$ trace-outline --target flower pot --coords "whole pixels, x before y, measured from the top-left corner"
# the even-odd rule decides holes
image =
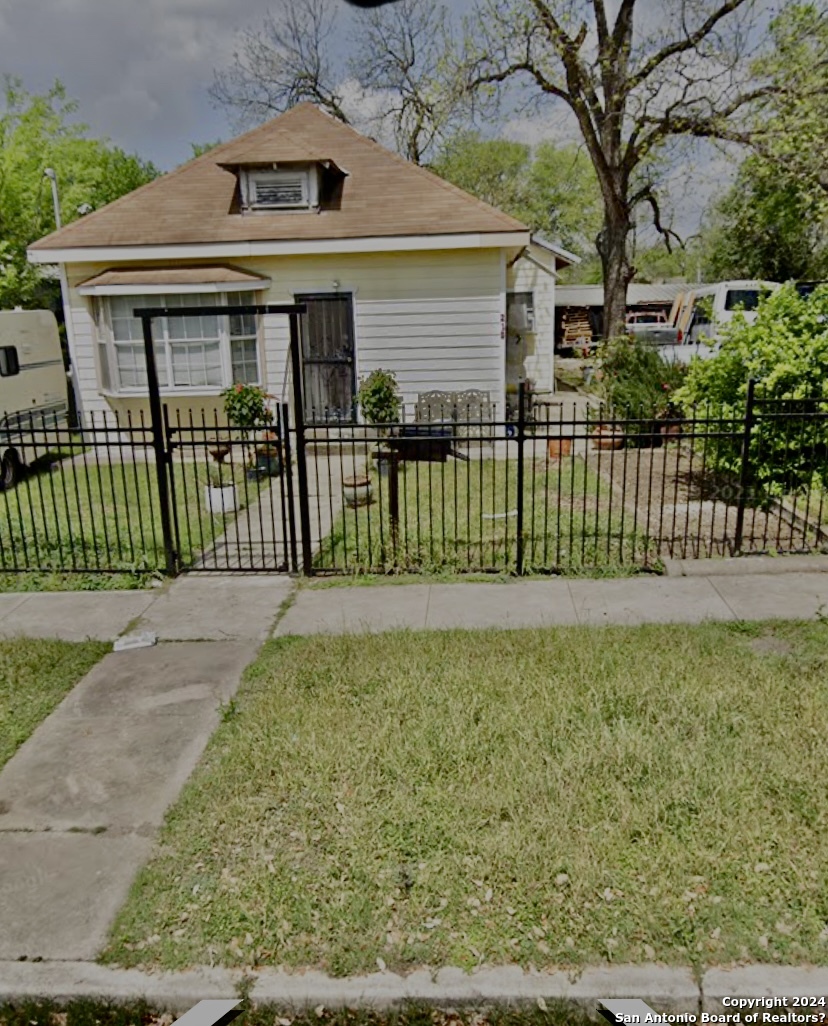
[[[548,439],[548,452],[549,458],[555,459],[571,454],[572,441],[572,437],[562,437],[560,438],[552,438]]]
[[[620,427],[608,424],[598,424],[592,434],[592,447],[596,450],[618,450],[623,448],[625,439],[623,431]]]
[[[660,422],[660,432],[664,442],[677,440],[681,436],[682,432],[681,422],[676,419],[665,420]]]
[[[223,487],[205,486],[205,505],[209,513],[215,516],[233,514],[238,508],[238,499],[235,485],[230,484]]]
[[[215,440],[210,440],[208,451],[217,464],[222,464],[231,451],[231,445],[219,443]]]
[[[282,469],[281,458],[277,453],[266,453],[258,452],[255,467],[257,475],[274,477],[280,475]]]
[[[366,476],[359,477],[347,478],[343,480],[343,490],[346,506],[352,509],[367,505],[372,502],[373,494],[373,488],[369,478]]]

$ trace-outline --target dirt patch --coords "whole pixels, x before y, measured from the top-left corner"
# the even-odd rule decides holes
[[[787,641],[777,636],[771,634],[752,639],[748,643],[748,647],[755,653],[759,655],[773,655],[788,656],[793,654],[794,650],[792,645]]]
[[[616,451],[590,452],[586,459],[591,469],[612,485],[636,527],[650,539],[656,554],[662,558],[682,559],[732,555],[736,547],[738,531],[738,484],[716,478],[705,464],[704,459],[687,444],[671,443],[657,449],[631,448]],[[764,509],[748,505],[744,508],[741,548],[743,552],[790,551],[808,551],[812,540],[800,518],[792,518],[777,509]]]

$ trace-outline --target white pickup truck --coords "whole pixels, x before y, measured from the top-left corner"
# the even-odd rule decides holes
[[[643,343],[651,345],[676,345],[682,341],[682,333],[676,326],[671,324],[665,314],[657,311],[647,311],[645,312],[635,312],[628,314],[625,325],[625,329],[628,335]]]

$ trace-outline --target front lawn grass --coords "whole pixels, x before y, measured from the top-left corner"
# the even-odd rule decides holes
[[[163,831],[155,857],[142,872],[115,926],[104,957],[109,962],[176,968],[191,964],[316,966],[337,974],[420,965],[516,963],[540,967],[611,962],[725,964],[735,960],[790,963],[825,962],[828,940],[828,625],[814,624],[663,626],[472,632],[459,631],[281,639],[265,646]]]
[[[163,573],[165,558],[155,464],[144,462],[110,462],[104,457],[89,455],[83,460],[42,466],[28,474],[17,486],[0,494],[0,591],[132,589],[144,587]],[[179,529],[181,562],[188,566],[220,539],[226,528],[224,516],[211,516],[205,505],[206,466],[180,462],[175,465],[173,475],[175,501],[174,510]],[[225,467],[223,481],[236,483],[243,502],[252,503],[258,499],[258,482],[246,480],[243,467]],[[26,568],[26,572],[9,572],[13,567]]]
[[[354,510],[345,507],[320,545],[314,563],[316,570],[338,569],[363,574],[418,570],[433,573],[482,570],[513,571],[517,561],[518,462],[514,459],[472,459],[468,462],[400,462],[398,474],[398,525],[395,535],[391,512],[391,489],[389,479],[372,469],[373,502]],[[589,569],[633,573],[646,556],[644,539],[610,487],[578,457],[564,457],[562,461],[524,458],[523,505],[523,566],[525,572],[577,572]]]
[[[0,641],[0,768],[6,763],[40,723],[49,715],[71,689],[111,647],[108,643],[95,642],[75,643],[52,640],[13,639]]]

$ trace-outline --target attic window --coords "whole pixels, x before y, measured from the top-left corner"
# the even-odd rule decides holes
[[[247,182],[248,206],[255,209],[296,209],[307,208],[315,205],[315,177],[307,168],[286,170],[258,171],[249,173]]]

